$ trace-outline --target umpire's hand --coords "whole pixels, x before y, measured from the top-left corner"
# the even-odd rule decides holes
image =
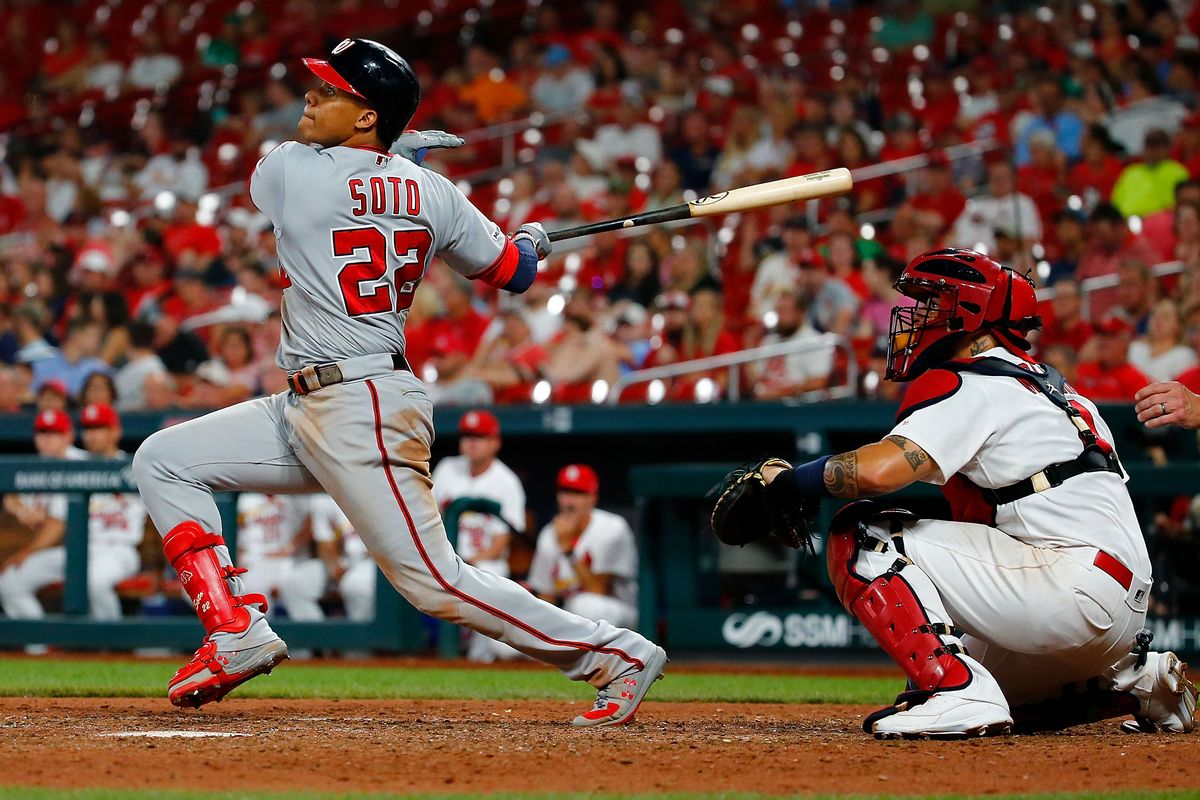
[[[1194,430],[1200,428],[1200,397],[1178,382],[1170,382],[1155,382],[1139,390],[1135,396],[1138,420],[1151,429],[1173,424],[1188,429]]]

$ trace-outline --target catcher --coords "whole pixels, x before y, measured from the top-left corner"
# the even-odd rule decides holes
[[[1028,729],[1056,728],[1109,716],[1135,715],[1121,727],[1129,732],[1192,730],[1197,694],[1176,654],[1149,652],[1149,633],[1144,631],[1152,569],[1109,429],[1091,402],[1075,393],[1055,370],[1029,359],[1027,333],[1040,327],[1031,280],[970,250],[944,249],[921,254],[907,266],[894,286],[917,304],[893,308],[886,378],[911,382],[892,432],[881,441],[795,467],[771,458],[727,475],[711,518],[717,537],[732,545],[772,536],[793,547],[813,549],[805,522],[823,496],[855,500],[836,513],[825,546],[829,573],[840,600],[905,672],[910,684],[893,705],[867,716],[863,729],[879,738],[963,737],[1005,733],[1016,723]],[[905,510],[883,508],[863,498],[894,492],[918,480],[940,485],[952,509],[952,520],[920,519]]]

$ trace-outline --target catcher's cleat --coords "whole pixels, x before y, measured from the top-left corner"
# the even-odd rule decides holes
[[[1008,704],[995,679],[969,656],[963,655],[961,660],[971,668],[971,679],[963,688],[945,691],[913,690],[902,693],[893,707],[876,712],[864,720],[864,728],[878,739],[913,738],[967,738],[1010,733],[1013,723]]]
[[[286,644],[267,627],[265,635],[255,636],[261,643],[249,645],[247,638],[218,634],[205,640],[190,662],[179,669],[169,683],[168,694],[171,703],[179,707],[196,708],[213,701],[219,701],[241,684],[260,674],[269,674],[273,668],[289,657]],[[266,621],[259,620],[256,626],[266,626]]]
[[[1187,733],[1193,731],[1197,700],[1197,689],[1187,677],[1187,664],[1179,659],[1173,652],[1150,653],[1132,692],[1140,700],[1141,707],[1134,719],[1123,722],[1119,728],[1125,733],[1154,733],[1158,732]]]
[[[1012,730],[1012,719],[1006,706],[982,700],[972,700],[959,696],[957,691],[934,695],[923,703],[877,720],[871,727],[876,739],[923,739],[927,738],[950,739],[978,737],[1006,734]]]
[[[644,668],[621,676],[599,690],[593,708],[573,719],[572,726],[586,728],[620,725],[632,722],[641,703],[652,684],[662,676],[662,672],[668,659],[664,650],[656,645],[654,654],[645,662]]]

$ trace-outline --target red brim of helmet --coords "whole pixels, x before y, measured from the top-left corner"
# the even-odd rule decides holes
[[[339,74],[326,59],[305,58],[301,61],[312,73],[325,82],[336,88],[361,98],[367,99],[359,92],[344,78]]]

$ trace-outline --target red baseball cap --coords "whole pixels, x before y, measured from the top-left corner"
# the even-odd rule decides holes
[[[1119,315],[1113,314],[1104,318],[1101,322],[1095,326],[1098,333],[1110,335],[1124,335],[1133,334],[1136,330],[1134,326],[1131,322]]]
[[[570,464],[562,468],[558,474],[557,481],[557,487],[562,490],[575,491],[591,494],[597,494],[599,485],[598,477],[592,467],[582,464]]]
[[[65,434],[69,434],[72,429],[72,423],[70,418],[65,412],[55,409],[47,409],[38,413],[34,423],[34,429],[35,433],[51,432]]]
[[[492,414],[485,410],[470,410],[459,420],[458,430],[461,435],[492,437],[500,435],[500,425],[498,419]]]
[[[81,423],[83,428],[117,427],[120,423],[118,414],[110,405],[103,403],[92,403],[85,406],[81,413]]]
[[[38,393],[49,390],[54,392],[65,398],[69,396],[68,388],[63,380],[54,378],[45,381],[38,390]]]

